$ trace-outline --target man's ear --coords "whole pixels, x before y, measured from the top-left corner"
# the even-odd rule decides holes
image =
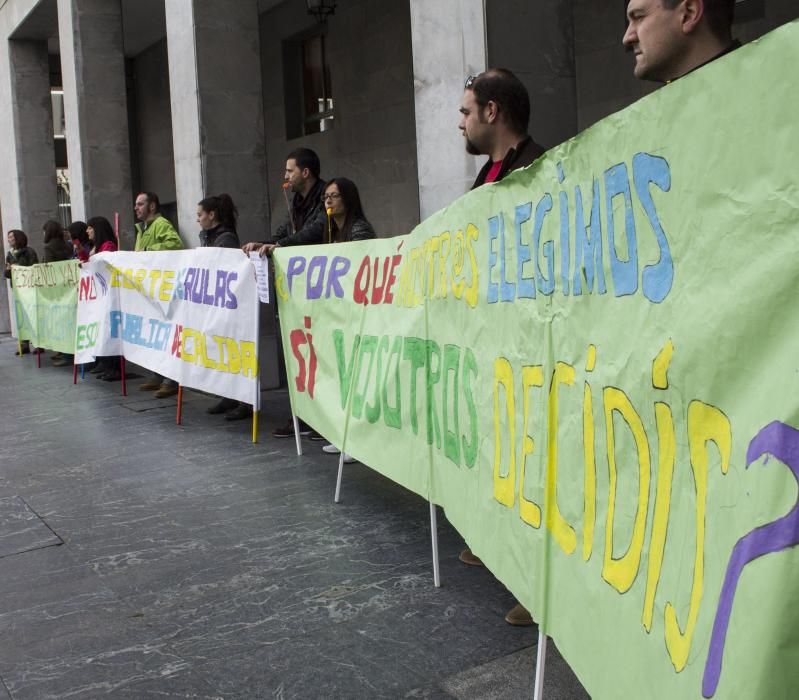
[[[302,169],[301,173],[304,179],[309,179],[311,175],[311,173],[310,169],[306,167]]]
[[[485,118],[487,123],[495,123],[498,121],[499,113],[499,108],[497,103],[493,100],[489,100],[484,108]]]
[[[704,15],[704,0],[683,0],[682,7],[680,10],[681,16],[681,27],[684,34],[690,34],[696,30]]]

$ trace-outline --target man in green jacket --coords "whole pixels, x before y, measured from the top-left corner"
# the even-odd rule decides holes
[[[136,225],[135,251],[149,251],[180,250],[184,248],[183,242],[179,235],[170,222],[160,214],[160,202],[158,196],[151,192],[142,192],[136,198],[134,206],[137,219],[143,223]],[[170,379],[154,373],[146,382],[139,386],[140,391],[155,391],[155,398],[167,398],[178,393],[178,384]]]
[[[142,192],[136,198],[134,207],[137,219],[143,223],[136,225],[136,232],[135,251],[147,251],[180,250],[184,248],[182,240],[170,221],[160,214],[160,202],[158,196],[151,192]]]

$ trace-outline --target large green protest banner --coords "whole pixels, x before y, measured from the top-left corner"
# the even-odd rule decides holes
[[[789,698],[799,687],[799,368],[799,273],[799,70],[799,23],[789,24],[614,114],[499,183],[470,192],[402,238],[274,251],[280,314],[293,409],[324,435],[366,464],[437,504],[495,575],[526,605],[595,698]]]
[[[77,311],[78,282],[80,277],[80,268],[77,259],[59,262],[39,264],[28,267],[14,266],[12,270],[12,285],[18,336],[20,340],[29,340],[37,347],[50,349],[69,354],[74,354]]]

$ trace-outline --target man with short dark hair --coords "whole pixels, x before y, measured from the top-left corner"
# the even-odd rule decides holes
[[[473,155],[488,155],[489,159],[478,174],[472,189],[489,182],[499,181],[513,170],[529,165],[544,153],[544,149],[527,134],[530,112],[529,95],[524,85],[511,71],[504,69],[488,69],[483,73],[467,78],[460,108],[461,118],[459,126],[466,140],[466,151]]]
[[[184,248],[182,240],[170,221],[161,215],[159,197],[153,192],[143,192],[137,195],[134,206],[136,217],[141,223],[136,225],[136,238],[134,251],[180,250]]]
[[[636,78],[667,83],[683,76],[737,48],[740,44],[732,39],[731,28],[734,17],[735,0],[630,0],[627,7],[628,26],[623,38],[623,44],[633,51],[635,58],[634,74]]]
[[[313,150],[306,148],[298,148],[289,153],[287,157],[283,188],[293,193],[289,206],[288,217],[276,229],[271,241],[248,243],[242,249],[247,253],[257,249],[262,256],[271,254],[274,247],[323,243],[325,227],[324,219],[320,216],[324,210],[321,198],[325,188],[325,182],[320,179],[320,161],[318,156]]]
[[[530,114],[530,102],[527,90],[521,81],[509,70],[492,68],[476,76],[469,76],[466,81],[460,108],[461,118],[459,125],[465,139],[467,152],[473,155],[488,155],[488,160],[480,171],[472,187],[474,189],[488,183],[501,181],[509,172],[529,165],[544,153],[545,149],[534,141],[527,133]],[[530,613],[518,602],[505,616],[505,621],[514,626],[529,626],[533,624]],[[473,566],[482,566],[482,561],[467,548],[461,552],[459,559],[464,563]]]
[[[141,223],[136,225],[136,232],[135,251],[149,251],[180,250],[184,248],[183,241],[169,220],[160,214],[160,202],[158,196],[152,192],[142,192],[137,195],[134,205],[136,217]],[[154,373],[149,379],[138,387],[140,391],[155,391],[155,398],[166,398],[178,394],[178,384],[173,380]]]

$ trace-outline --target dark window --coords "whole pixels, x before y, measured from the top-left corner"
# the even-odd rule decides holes
[[[330,71],[326,55],[324,33],[316,33],[285,41],[283,45],[284,73],[284,93],[285,97],[287,138],[291,139],[332,129],[334,124],[334,101],[331,88]]]

